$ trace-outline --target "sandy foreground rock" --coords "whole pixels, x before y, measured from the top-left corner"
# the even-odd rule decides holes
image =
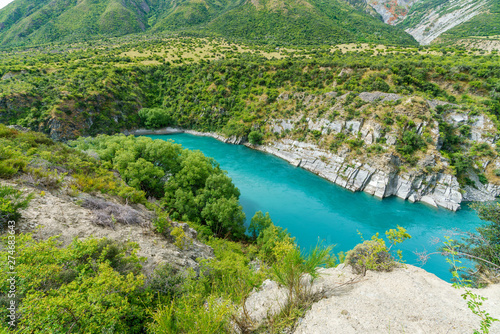
[[[463,290],[456,289],[446,282],[420,268],[409,265],[390,272],[368,272],[363,278],[353,274],[350,267],[338,266],[340,267],[323,270],[321,276],[312,286],[312,292],[321,294],[324,298],[315,303],[300,321],[294,333],[298,334],[365,333],[433,333],[473,333],[474,329],[479,329],[480,319],[468,309],[467,304],[461,296]],[[268,312],[275,313],[285,301],[286,292],[275,283],[267,281],[261,290],[254,293],[247,299],[246,308],[253,321],[260,321]],[[500,285],[492,285],[485,289],[473,290],[473,292],[488,298],[482,307],[494,317],[500,318]],[[496,322],[492,327],[490,333],[500,333],[500,323]]]

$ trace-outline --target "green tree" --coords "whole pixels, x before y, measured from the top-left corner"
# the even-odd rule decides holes
[[[254,145],[258,145],[262,144],[263,137],[262,133],[261,133],[257,131],[252,131],[248,136],[249,142]]]
[[[253,239],[257,239],[261,232],[273,224],[268,212],[264,215],[261,210],[255,213],[255,214],[252,218],[249,226],[248,231],[253,238]]]
[[[468,232],[462,240],[453,241],[452,247],[456,252],[456,257],[469,259],[475,262],[475,268],[463,268],[462,274],[476,285],[484,283],[493,280],[499,280],[500,274],[500,203],[477,203],[470,206],[477,212],[480,219],[486,222],[486,223],[476,228],[476,232]]]
[[[223,197],[208,203],[202,210],[201,215],[205,220],[207,224],[216,235],[222,237],[230,235],[238,239],[243,237],[245,230],[244,223],[245,215],[236,197],[226,198]]]
[[[142,108],[138,114],[144,124],[148,128],[159,128],[167,126],[170,124],[170,116],[166,110],[161,108]]]

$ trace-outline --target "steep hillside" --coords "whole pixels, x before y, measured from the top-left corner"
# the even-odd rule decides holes
[[[484,37],[499,40],[500,36],[500,2],[491,1],[484,11],[466,22],[458,25],[447,31],[439,36],[439,42],[453,42],[470,37]]]
[[[342,1],[335,0],[327,2],[313,0],[259,1],[226,0],[220,1],[199,1],[195,0],[173,1],[143,0],[42,0],[34,2],[26,0],[16,0],[0,11],[0,45],[8,46],[29,45],[53,42],[70,42],[101,37],[120,36],[135,33],[182,32],[201,34],[211,34],[263,43],[307,45],[312,44],[350,42],[367,42],[406,45],[412,45],[416,42],[401,29],[387,26],[378,20]]]
[[[364,12],[354,10],[352,7],[340,1],[330,1],[304,0],[292,1],[254,0],[226,13],[209,24],[209,29],[231,37],[242,37],[247,40],[257,41],[264,40],[276,43],[283,41],[289,41],[293,44],[304,44],[315,45],[323,43],[336,44],[351,41],[406,45],[413,43],[400,29],[394,30]]]
[[[494,2],[490,0],[456,0],[452,1],[434,0],[425,0],[417,3],[413,6],[405,19],[400,25],[417,40],[421,44],[425,45],[429,44],[443,33],[455,27],[467,22],[478,15],[488,10],[489,4]],[[471,34],[468,31],[469,37]]]
[[[29,0],[16,0],[0,11],[0,38],[1,44],[15,44],[45,43],[55,41],[70,41],[76,39],[87,39],[93,36],[106,35],[120,35],[144,31],[147,26],[147,15],[150,10],[148,4],[141,0],[129,0],[125,1],[111,0],[96,1],[92,0],[58,0],[54,1],[44,0],[33,2]]]
[[[369,6],[375,11],[375,15],[370,10],[366,11],[381,18],[387,24],[399,26],[414,37],[421,45],[428,45],[442,35],[441,41],[452,42],[472,36],[492,36],[500,34],[498,2],[491,0],[383,0],[379,1],[373,0],[348,0],[358,7]]]

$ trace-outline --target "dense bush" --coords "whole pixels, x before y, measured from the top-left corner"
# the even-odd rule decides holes
[[[159,108],[144,108],[139,110],[138,114],[144,124],[148,128],[159,128],[164,127],[170,124],[170,117],[168,113],[165,109]]]
[[[421,136],[413,131],[405,131],[399,140],[397,141],[396,146],[397,151],[404,155],[411,155],[416,151],[422,148],[426,147],[426,143]]]
[[[172,218],[208,226],[212,232],[219,236],[243,237],[245,229],[244,224],[245,216],[238,201],[240,193],[227,175],[213,159],[205,157],[201,152],[185,150],[179,145],[169,141],[155,140],[149,138],[118,135],[120,136],[99,136],[95,138],[82,138],[70,144],[82,150],[89,150],[98,154],[101,159],[105,160],[110,168],[117,169],[128,184],[150,196],[160,199],[165,210],[171,213]]]
[[[127,185],[93,157],[78,150],[70,148],[64,144],[55,142],[44,135],[36,132],[19,132],[8,128],[0,123],[0,178],[8,178],[15,174],[20,174],[25,182],[34,186],[42,186],[48,188],[58,188],[62,186],[65,176],[72,176],[72,184],[64,183],[75,193],[79,191],[90,192],[100,191],[99,192],[122,197],[126,201],[130,201],[136,203],[145,201],[144,192],[135,189]],[[1,171],[9,171],[2,175]]]
[[[249,133],[248,138],[249,142],[254,145],[260,145],[262,142],[263,137],[262,133],[261,133],[257,131],[253,131]]]
[[[20,332],[45,332],[58,333],[71,331],[85,333],[106,330],[118,330],[133,333],[139,332],[148,317],[139,300],[147,303],[152,298],[147,294],[137,289],[143,285],[143,277],[139,274],[141,267],[135,253],[138,246],[131,244],[122,244],[102,239],[90,238],[84,241],[75,240],[68,248],[61,248],[55,237],[44,241],[36,241],[28,234],[16,235],[16,297],[19,320],[17,327]],[[4,279],[0,285],[2,310],[2,317],[6,318],[9,283]],[[3,277],[7,277],[8,266],[4,266],[0,269]],[[7,252],[2,252],[0,256],[7,263]]]
[[[354,271],[364,275],[366,270],[387,271],[391,270],[399,265],[396,258],[390,253],[392,246],[398,244],[411,237],[404,228],[398,226],[397,229],[389,229],[385,234],[391,245],[388,247],[383,239],[379,237],[378,233],[371,238],[371,240],[366,240],[362,243],[357,245],[354,249],[347,252],[345,259],[345,263],[351,265]],[[402,260],[402,254],[400,250],[396,252],[400,262]]]

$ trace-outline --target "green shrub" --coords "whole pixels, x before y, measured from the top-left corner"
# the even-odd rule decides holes
[[[410,156],[416,151],[423,148],[427,147],[426,143],[421,136],[412,130],[406,130],[403,134],[397,141],[396,146],[396,150],[404,156]]]
[[[16,174],[20,170],[21,170],[25,167],[27,163],[26,159],[19,150],[7,145],[5,146],[1,145],[0,148],[0,178],[9,178]],[[1,141],[0,144],[4,144]]]
[[[366,270],[389,271],[397,265],[388,251],[384,241],[378,237],[372,240],[367,240],[362,243],[357,245],[354,249],[347,252],[345,263],[353,267],[354,271],[359,274],[364,274]]]
[[[261,212],[263,211],[259,211],[255,213],[254,217],[252,217],[250,224],[248,228],[248,232],[252,237],[253,239],[257,239],[261,232],[273,224],[268,212],[267,211],[265,215]]]
[[[258,145],[262,144],[263,137],[262,133],[261,133],[257,131],[251,131],[248,136],[248,139],[250,143],[254,145]]]
[[[144,108],[137,112],[142,121],[144,125],[148,128],[154,128],[154,129],[163,127],[167,126],[171,123],[169,114],[167,110],[160,108]]]
[[[142,268],[136,255],[138,246],[134,244],[123,244],[104,239],[89,238],[85,240],[75,239],[68,247],[61,247],[56,238],[36,242],[30,234],[17,234],[16,239],[16,295],[19,317],[18,328],[19,332],[38,332],[42,331],[54,333],[69,332],[99,332],[103,329],[111,331],[117,330],[121,332],[140,333],[148,316],[143,306],[151,301],[151,296],[138,289],[143,285],[143,276],[138,274]],[[8,281],[0,282],[0,293],[5,296],[9,288]],[[6,317],[5,299],[1,299],[0,316]],[[7,261],[7,252],[1,252],[0,257],[1,261]],[[7,276],[8,267],[0,269],[1,276]]]
[[[478,178],[481,183],[484,184],[488,184],[488,180],[484,174],[483,173],[479,173],[481,174],[478,174]]]
[[[398,226],[397,229],[391,229],[385,232],[386,236],[392,245],[387,248],[385,241],[379,237],[379,234],[374,235],[371,240],[367,240],[362,243],[357,245],[354,249],[346,253],[345,263],[353,267],[353,270],[357,273],[365,275],[366,270],[389,271],[398,265],[398,263],[390,253],[391,247],[411,237],[404,228]],[[400,261],[402,261],[401,250],[397,252]]]
[[[0,186],[0,229],[4,230],[7,226],[8,221],[18,221],[21,216],[19,210],[27,208],[30,201],[33,197],[33,194],[25,195],[19,190],[15,189],[10,186]]]

